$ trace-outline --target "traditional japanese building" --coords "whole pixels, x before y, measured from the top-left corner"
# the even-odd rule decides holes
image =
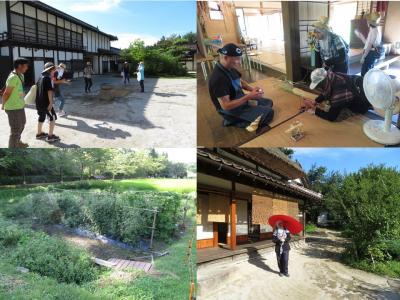
[[[305,223],[305,207],[308,201],[321,201],[321,195],[307,188],[307,181],[305,173],[299,164],[290,159],[277,148],[207,148],[198,150],[197,154],[198,164],[197,236],[198,260],[207,260],[207,254],[201,251],[205,248],[220,248],[234,250],[241,245],[256,243],[271,240],[273,228],[268,225],[268,219],[271,215],[280,214],[289,215]],[[225,256],[230,255],[225,251]]]
[[[116,36],[102,32],[99,28],[86,23],[65,13],[39,1],[0,1],[0,84],[3,85],[7,76],[12,69],[12,61],[19,56],[30,60],[30,67],[25,76],[27,84],[31,84],[38,79],[45,63],[50,61],[56,64],[65,63],[71,77],[78,77],[83,76],[83,69],[86,62],[91,62],[95,73],[100,74],[110,72],[117,63],[118,52],[112,49],[109,42],[117,40]]]

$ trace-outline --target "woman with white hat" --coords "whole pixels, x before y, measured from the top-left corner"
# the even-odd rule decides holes
[[[59,116],[62,116],[66,114],[64,110],[63,110],[65,102],[61,88],[61,84],[70,84],[70,81],[65,79],[64,77],[64,73],[66,68],[66,66],[64,63],[60,63],[57,67],[55,72],[54,75],[53,81],[54,85],[54,97],[56,102],[59,102],[58,111]]]
[[[321,118],[331,121],[341,121],[356,113],[364,114],[372,107],[366,98],[363,89],[363,79],[361,76],[353,75],[349,75],[341,73],[335,73],[329,70],[325,70],[324,68],[317,68],[311,74],[311,80],[310,89],[320,88],[321,92],[315,101],[309,100],[304,101],[307,108],[315,108],[315,115]]]
[[[332,32],[328,24],[329,19],[326,17],[321,17],[319,21],[315,22],[313,25],[314,29],[314,33],[317,39],[316,47],[316,51],[320,53],[320,56],[323,63],[323,67],[328,67],[334,72],[348,73],[348,57],[349,47],[345,41],[338,35]]]
[[[366,40],[362,33],[355,29],[355,34],[365,43],[362,57],[360,61],[362,65],[361,72],[361,76],[364,76],[368,71],[374,67],[377,61],[381,56],[383,54],[384,50],[381,44],[382,40],[382,35],[379,29],[378,30],[378,25],[380,20],[380,16],[376,11],[365,16],[368,23],[369,27],[369,32]]]

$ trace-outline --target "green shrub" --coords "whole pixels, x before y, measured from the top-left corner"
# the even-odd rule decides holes
[[[62,212],[58,204],[57,195],[52,193],[34,193],[36,194],[31,194],[25,197],[23,201],[21,201],[15,205],[10,207],[5,211],[5,216],[13,218],[30,218],[37,223],[42,224],[57,224],[61,222]]]
[[[393,259],[398,260],[400,260],[400,240],[390,240],[385,242],[387,246],[387,250],[390,255],[391,255]]]
[[[374,273],[395,278],[400,278],[400,261],[391,260],[389,261],[376,262],[375,264],[367,260],[362,260],[358,262],[353,262],[350,264],[351,266],[365,271]]]
[[[97,273],[96,269],[89,256],[83,251],[71,246],[62,240],[57,238],[50,237],[43,233],[32,233],[24,239],[20,241],[18,245],[12,254],[12,261],[15,263],[41,275],[51,277],[55,279],[59,282],[71,283],[75,283],[79,284],[85,282],[95,279]]]
[[[316,231],[317,230],[317,226],[315,224],[309,223],[307,224],[306,224],[305,228],[305,232],[308,233],[312,233]]]
[[[58,199],[58,205],[62,212],[62,223],[70,227],[77,227],[84,224],[84,217],[82,207],[83,203],[77,195],[73,193],[69,192],[63,192]]]
[[[12,247],[17,245],[19,241],[23,238],[25,234],[24,230],[21,229],[16,225],[10,222],[6,221],[1,218],[0,219],[0,246],[7,247]]]

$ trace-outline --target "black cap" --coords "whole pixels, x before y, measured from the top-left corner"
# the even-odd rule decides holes
[[[242,56],[242,51],[239,47],[232,43],[228,43],[223,47],[219,49],[218,50],[217,52],[227,56],[232,56],[236,57],[238,56]]]

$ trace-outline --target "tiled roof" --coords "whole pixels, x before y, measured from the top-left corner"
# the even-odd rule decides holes
[[[196,153],[200,156],[208,158],[214,161],[222,164],[236,169],[240,172],[244,172],[258,177],[267,181],[274,185],[284,189],[289,190],[298,194],[311,198],[318,199],[323,199],[321,194],[306,188],[298,185],[292,182],[287,182],[279,180],[267,175],[250,168],[244,166],[217,155],[215,153],[211,153],[198,149]]]

